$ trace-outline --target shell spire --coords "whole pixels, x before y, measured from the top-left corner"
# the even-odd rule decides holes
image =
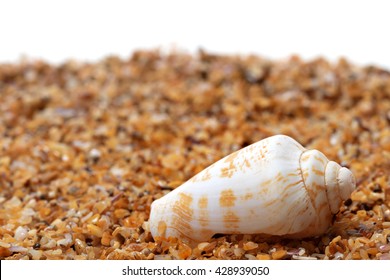
[[[332,214],[336,214],[339,210],[339,207],[342,201],[347,200],[355,188],[356,184],[354,176],[350,170],[346,168],[341,166],[335,162],[329,161],[326,167],[325,174],[325,182],[327,190],[328,199]]]

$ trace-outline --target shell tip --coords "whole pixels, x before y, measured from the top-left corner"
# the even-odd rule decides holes
[[[356,181],[354,176],[352,172],[348,169],[344,167],[343,167],[339,170],[338,177],[338,181],[341,198],[344,200],[348,199],[352,192],[355,190],[356,186]]]

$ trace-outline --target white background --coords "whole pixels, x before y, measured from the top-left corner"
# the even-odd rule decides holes
[[[155,280],[159,279],[176,280],[194,279],[221,280],[252,279],[256,280],[289,279],[309,280],[326,279],[386,279],[389,271],[389,261],[367,261],[363,260],[355,261],[310,261],[306,260],[300,261],[260,261],[254,260],[230,261],[226,260],[204,261],[137,261],[133,260],[125,261],[120,260],[114,261],[105,260],[89,261],[50,261],[46,260],[38,261],[27,261],[23,262],[15,260],[16,261],[3,261],[1,275],[4,280],[13,279],[66,280],[73,279],[115,280],[119,279],[124,280],[136,280],[134,279],[146,280],[150,279]],[[122,275],[122,271],[128,267],[135,269],[145,266],[147,269],[164,268],[162,267],[173,269],[178,267],[182,268],[183,273],[188,269],[206,269],[208,275],[204,276],[176,276],[172,275],[168,276],[140,276]],[[265,266],[269,267],[269,275],[219,275],[215,272],[218,267],[263,267]]]
[[[113,53],[125,58],[138,48],[151,49],[159,47],[169,51],[173,46],[180,50],[194,52],[201,47],[208,51],[231,54],[248,54],[252,53],[275,59],[282,59],[296,53],[307,59],[322,56],[333,61],[342,55],[356,64],[374,64],[390,69],[390,1],[383,0],[359,1],[331,1],[289,0],[247,1],[176,0],[102,1],[52,1],[44,0],[26,1],[14,0],[6,1],[0,0],[0,63],[18,61],[22,55],[32,58],[39,58],[55,63],[70,59],[95,61]]]

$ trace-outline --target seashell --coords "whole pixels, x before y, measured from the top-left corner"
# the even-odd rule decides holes
[[[227,156],[202,171],[176,189],[152,203],[149,222],[151,232],[153,237],[176,237],[190,243],[210,240],[214,234],[260,234],[281,236],[289,238],[301,238],[320,235],[324,233],[332,223],[332,216],[338,212],[342,201],[348,199],[356,185],[354,177],[350,170],[328,159],[320,151],[306,149],[293,139],[284,135],[277,135],[262,140]]]

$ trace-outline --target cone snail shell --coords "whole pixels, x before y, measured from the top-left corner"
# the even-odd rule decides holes
[[[293,238],[301,238],[320,235],[324,233],[331,224],[333,215],[339,211],[342,201],[348,199],[355,187],[355,179],[351,171],[328,159],[320,152],[316,150],[307,150],[292,138],[282,135],[276,135],[255,143],[229,155],[210,166],[168,194],[152,203],[149,224],[153,237],[177,237],[190,243],[195,242],[207,241],[215,234],[262,234],[282,236]]]

